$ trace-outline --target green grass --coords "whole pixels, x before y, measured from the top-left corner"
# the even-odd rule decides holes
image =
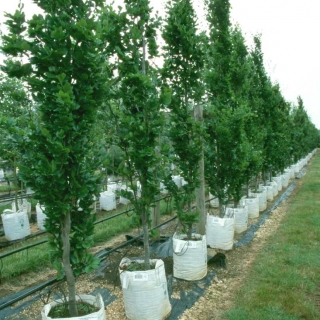
[[[0,192],[8,192],[12,190],[9,186],[5,185],[7,186],[0,186]]]
[[[238,320],[269,320],[279,319],[283,320],[304,319],[320,319],[320,310],[318,298],[320,293],[320,220],[319,208],[320,184],[320,154],[314,158],[306,174],[302,179],[303,184],[297,194],[288,200],[288,213],[284,218],[278,230],[268,241],[257,257],[253,269],[241,287],[237,290],[234,307],[223,315],[223,319]]]
[[[132,219],[132,217],[125,214],[122,215],[108,220],[95,225],[95,229],[94,238],[95,243],[100,242],[108,241],[109,240],[113,237],[123,232],[129,231],[133,226]],[[123,240],[125,241],[125,237]]]
[[[0,188],[0,192],[4,192],[2,193],[8,192],[12,192],[13,194],[14,190],[19,190],[20,188],[15,186],[1,185]]]
[[[47,243],[45,243],[19,252],[1,259],[0,272],[0,281],[14,281],[14,278],[22,274],[32,271],[36,272],[39,271],[40,273],[44,269],[42,268],[50,266],[49,248]],[[25,245],[33,243],[39,241],[39,239],[35,240],[34,239],[26,242]],[[15,246],[10,248],[11,251],[15,249]],[[4,254],[4,251],[0,252]]]

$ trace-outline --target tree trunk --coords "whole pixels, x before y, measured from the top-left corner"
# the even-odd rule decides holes
[[[78,316],[78,312],[76,302],[75,278],[73,272],[70,261],[70,240],[71,220],[70,213],[68,210],[65,214],[61,222],[62,239],[63,247],[63,253],[62,260],[65,272],[67,282],[69,297],[69,312],[71,317],[75,317]]]
[[[149,237],[148,222],[147,215],[148,215],[147,211],[145,207],[143,207],[143,212],[141,213],[143,229],[144,250],[144,258],[145,270],[150,270],[150,254],[149,241]]]
[[[222,218],[224,217],[225,213],[225,209],[223,204],[222,203],[221,199],[217,198],[219,199],[219,217]]]
[[[158,201],[155,203],[155,207],[153,211],[152,218],[152,228],[154,228],[158,225],[160,224],[160,201]]]
[[[12,162],[13,168],[14,184],[14,198],[16,210],[17,213],[19,209],[18,204],[18,190],[17,190],[19,186],[17,172],[17,168],[15,164],[16,163],[16,159],[14,158]],[[9,183],[9,180],[8,181]],[[9,184],[10,186],[10,183]]]
[[[152,218],[152,228],[154,228],[158,225],[160,224],[160,200],[155,203],[155,207],[153,211]],[[160,153],[156,147],[155,149],[155,153],[157,157],[161,157]],[[155,173],[155,180],[158,181],[157,177],[158,175],[158,171],[160,170],[156,170]],[[158,145],[160,145],[161,144],[160,139],[160,134],[157,139]],[[161,194],[159,192],[158,196],[159,200],[161,198]]]
[[[145,256],[144,258],[145,270],[149,270],[150,268],[150,255],[149,240],[148,219],[148,209],[144,203],[142,207],[141,217],[142,219],[144,243],[144,252]],[[144,30],[142,33],[142,74],[146,76],[146,44]],[[141,194],[141,201],[143,202],[145,198],[145,188],[147,184],[145,179],[143,177],[140,182],[142,187]]]
[[[219,217],[222,218],[223,218],[225,214],[224,203],[225,200],[221,197],[221,188],[220,183],[218,180],[217,184],[217,190],[219,205]],[[219,148],[217,144],[216,148],[216,152],[217,156],[216,161],[217,173],[217,177],[218,179],[219,181],[220,174],[220,165]]]
[[[187,235],[187,240],[191,240],[192,238],[192,224],[188,226]]]
[[[201,158],[199,162],[199,174],[200,184],[198,188],[197,187],[195,191],[196,199],[196,207],[197,211],[199,214],[199,222],[197,226],[197,233],[202,234],[200,235],[205,235],[206,230],[205,229],[206,222],[205,207],[205,189],[204,166],[204,161],[203,140],[201,136]],[[201,123],[202,123],[203,119],[203,109],[201,104],[197,104],[195,107],[194,114],[195,120]]]

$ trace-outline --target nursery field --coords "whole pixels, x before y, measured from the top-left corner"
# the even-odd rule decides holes
[[[164,258],[172,307],[171,320],[180,319],[188,320],[195,319],[300,319],[320,319],[319,279],[320,261],[318,254],[320,218],[317,213],[316,206],[319,202],[320,178],[320,157],[317,153],[307,167],[306,174],[291,181],[295,186],[289,198],[283,201],[273,210],[265,221],[255,233],[253,239],[249,244],[238,246],[229,251],[222,251],[226,256],[227,268],[223,269],[216,265],[208,265],[208,273],[204,280],[191,282],[172,278],[172,257]],[[142,255],[144,246],[137,242],[116,251],[101,263],[99,270],[88,275],[81,275],[78,282],[78,292],[103,292],[106,306],[107,319],[126,319],[118,270],[119,263],[124,256],[137,257]],[[0,284],[1,292],[9,294],[32,285],[36,282],[41,283],[55,276],[55,272],[48,265],[44,266],[40,274],[41,267],[34,262],[34,269],[38,272],[28,272],[8,279]],[[42,310],[44,289],[26,298],[9,308],[7,313],[0,312],[0,317],[6,319],[41,319],[39,310]],[[119,226],[118,234],[107,241],[100,238],[93,249],[96,252],[113,248],[124,242],[126,234],[138,235],[141,230],[130,228],[130,224]],[[160,228],[160,232],[163,237],[172,235],[177,227],[177,221],[174,220]],[[20,263],[25,263],[33,256],[30,251]],[[242,234],[235,236],[235,243],[242,238]],[[214,249],[208,249],[208,255],[214,255]],[[257,222],[258,218],[250,221],[249,225]],[[167,220],[170,216],[165,215],[161,218]],[[269,209],[273,203],[268,203]]]
[[[249,48],[239,25],[232,25],[229,0],[203,0],[205,16],[199,17],[192,0],[168,1],[164,14],[155,12],[151,0],[138,1],[124,0],[124,6],[104,5],[103,0],[78,0],[76,7],[68,1],[35,1],[44,12],[27,19],[21,2],[14,14],[5,13],[7,30],[0,36],[0,51],[7,57],[0,69],[0,153],[0,214],[0,320],[76,319],[124,320],[259,319],[320,319],[319,302],[319,218],[317,214],[320,156],[314,157],[320,144],[320,133],[307,114],[302,97],[298,95],[296,103],[286,100],[279,85],[266,72],[261,35],[254,35]]]

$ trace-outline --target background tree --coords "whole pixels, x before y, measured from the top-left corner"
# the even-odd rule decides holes
[[[272,96],[270,100],[270,106],[269,106],[272,110],[272,116],[270,120],[270,134],[269,138],[268,145],[270,149],[269,151],[271,155],[269,160],[271,166],[271,170],[269,178],[271,182],[272,177],[280,173],[283,173],[285,168],[292,164],[292,160],[290,159],[291,147],[291,139],[290,134],[291,130],[290,125],[289,105],[283,97],[278,84],[272,85]]]
[[[23,150],[19,150],[19,142],[24,133],[28,131],[30,121],[32,121],[33,116],[32,106],[32,102],[25,89],[22,82],[16,79],[12,79],[2,75],[0,82],[0,139],[1,143],[0,154],[0,159],[8,162],[13,169],[13,178],[7,177],[8,181],[12,180],[15,186],[15,201],[16,209],[18,210],[17,192],[18,184],[17,163]]]
[[[98,191],[97,177],[93,174],[100,161],[99,154],[95,149],[95,141],[91,133],[95,123],[97,109],[104,99],[108,74],[106,70],[107,57],[103,54],[105,45],[101,38],[101,27],[97,14],[99,8],[103,5],[102,1],[80,0],[75,3],[70,0],[54,2],[46,0],[33,1],[44,11],[43,15],[35,15],[26,24],[22,4],[14,14],[6,14],[9,33],[3,36],[2,51],[14,58],[7,60],[2,69],[11,77],[24,78],[37,106],[36,110],[39,120],[32,124],[32,133],[25,137],[25,152],[19,165],[22,178],[35,192],[35,196],[46,208],[47,217],[45,226],[50,235],[50,243],[55,267],[66,276],[69,294],[69,308],[71,316],[77,316],[75,277],[84,271],[89,271],[96,267],[98,262],[87,250],[92,244],[93,224],[94,216],[90,214],[93,197]]]
[[[202,49],[203,36],[198,34],[196,13],[195,13],[190,0],[175,0],[167,4],[166,11],[167,16],[162,35],[165,42],[163,49],[164,53],[164,64],[162,72],[162,76],[165,82],[172,89],[172,100],[169,106],[170,112],[170,121],[169,137],[172,143],[172,160],[180,170],[181,174],[187,183],[182,187],[182,191],[178,190],[174,184],[170,184],[174,195],[178,217],[189,239],[191,238],[193,223],[198,222],[198,215],[192,212],[192,204],[195,190],[200,184],[199,165],[202,155],[202,132],[201,123],[196,120],[194,116],[194,110],[202,101],[204,89],[201,79],[204,55]],[[171,180],[170,174],[167,181]],[[187,205],[187,210],[183,207]]]
[[[319,132],[311,122],[306,111],[305,110],[303,101],[300,95],[297,99],[298,104],[293,106],[291,110],[292,128],[292,143],[291,156],[294,164],[302,158],[308,153],[319,146]]]

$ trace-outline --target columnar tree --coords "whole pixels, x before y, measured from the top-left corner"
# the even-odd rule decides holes
[[[249,162],[247,168],[247,196],[249,196],[249,188],[253,181],[253,188],[256,192],[258,187],[259,181],[259,175],[262,169],[263,157],[263,143],[265,134],[265,130],[261,125],[261,120],[259,114],[260,107],[261,103],[261,99],[259,81],[259,74],[257,68],[257,64],[256,60],[258,60],[260,53],[255,46],[249,53],[247,61],[249,66],[248,89],[248,103],[250,107],[251,113],[250,121],[248,121],[245,129],[246,133],[251,145],[251,148]]]
[[[257,115],[256,120],[256,125],[260,130],[260,134],[256,137],[259,142],[257,146],[260,150],[262,159],[260,171],[264,182],[266,182],[270,176],[271,170],[271,160],[273,156],[272,149],[272,125],[273,119],[272,100],[273,95],[271,79],[268,76],[265,69],[262,48],[261,37],[258,35],[254,37],[254,48],[251,52],[251,54],[253,65],[252,73],[254,78],[253,80],[255,84],[252,89],[254,92],[252,97],[255,101],[252,105],[253,112]]]
[[[262,49],[262,44],[260,36],[255,36],[254,41],[255,47],[251,54],[253,59],[253,74],[255,87],[251,89],[255,91],[254,96],[257,97],[257,103],[252,105],[253,110],[258,114],[256,126],[261,128],[261,132],[257,138],[261,141],[262,163],[261,169],[263,181],[266,183],[268,179],[271,179],[272,173],[282,172],[287,165],[290,164],[289,153],[290,144],[287,134],[289,128],[288,105],[282,96],[279,85],[272,83],[265,70]]]
[[[271,169],[269,178],[271,182],[271,180],[273,175],[276,175],[280,173],[283,173],[285,168],[289,166],[293,162],[290,158],[291,147],[291,138],[290,134],[291,130],[290,125],[289,104],[285,100],[280,90],[280,86],[276,83],[272,88],[270,103],[270,107],[272,111],[272,116],[270,120],[270,126],[271,128],[269,138],[268,140],[269,152],[272,155],[269,160]]]
[[[209,29],[205,77],[206,89],[208,100],[206,107],[207,116],[205,120],[207,135],[205,153],[205,167],[206,179],[211,193],[218,198],[219,202],[220,216],[224,216],[224,204],[226,204],[227,196],[225,189],[227,184],[226,175],[224,175],[223,164],[227,164],[229,160],[225,158],[227,150],[224,142],[230,140],[229,121],[229,112],[232,110],[228,107],[232,97],[229,76],[230,69],[229,64],[232,47],[230,36],[230,4],[228,0],[206,0],[207,12],[207,20],[209,24]]]
[[[201,79],[203,68],[204,55],[202,51],[201,43],[203,37],[198,33],[195,13],[190,0],[174,0],[167,5],[166,9],[167,16],[162,35],[165,42],[164,49],[164,64],[162,72],[163,79],[172,90],[172,100],[169,106],[170,112],[169,116],[171,121],[169,132],[169,136],[172,143],[173,162],[176,164],[187,183],[182,187],[182,191],[177,190],[173,184],[172,189],[176,200],[177,212],[179,219],[183,226],[190,240],[192,232],[192,224],[197,221],[197,215],[191,210],[195,189],[200,185],[199,166],[202,155],[202,134],[201,123],[195,119],[193,113],[195,108],[201,103],[203,96],[203,85]],[[187,210],[183,207],[187,205]]]
[[[208,101],[206,123],[207,132],[206,161],[206,177],[211,193],[219,198],[220,216],[224,215],[224,205],[232,198],[237,206],[242,194],[242,186],[245,182],[246,169],[248,165],[248,154],[250,147],[244,128],[248,119],[251,115],[247,104],[248,74],[247,51],[241,31],[237,28],[231,31],[230,14],[230,4],[228,0],[207,0],[207,18],[210,28],[208,39],[208,51],[205,76]]]
[[[227,182],[228,186],[227,190],[229,198],[233,199],[235,207],[237,206],[243,194],[242,188],[247,183],[247,173],[249,164],[254,156],[252,153],[252,145],[247,136],[246,128],[253,118],[251,109],[248,103],[249,79],[250,66],[248,60],[248,50],[240,28],[237,25],[234,29],[230,30],[230,36],[232,44],[232,49],[230,59],[230,73],[231,99],[230,106],[232,110],[230,117],[230,124],[231,138],[226,145],[229,148],[231,165],[227,172]]]
[[[89,271],[96,267],[98,262],[87,250],[92,244],[94,216],[90,214],[94,195],[98,190],[97,178],[93,174],[100,161],[99,155],[96,151],[94,138],[91,133],[95,123],[96,112],[104,97],[108,74],[106,70],[107,57],[103,54],[105,45],[101,39],[101,28],[97,13],[103,2],[99,0],[57,1],[33,0],[43,10],[44,14],[35,15],[26,24],[22,4],[14,14],[6,14],[9,33],[3,37],[2,50],[11,57],[2,68],[10,77],[24,78],[37,105],[38,121],[32,124],[32,133],[25,137],[25,152],[19,167],[22,177],[35,192],[38,200],[45,205],[47,218],[45,226],[50,235],[50,243],[55,266],[59,271],[60,276],[66,275],[69,294],[69,308],[71,316],[77,316],[75,276],[84,271]]]
[[[114,127],[111,133],[111,142],[121,148],[123,152],[123,161],[119,171],[128,181],[131,190],[122,190],[122,195],[130,199],[141,220],[144,234],[144,261],[146,270],[150,269],[149,231],[148,229],[150,208],[156,197],[160,192],[161,173],[160,175],[161,153],[159,147],[158,138],[163,130],[164,118],[163,109],[170,95],[164,90],[162,95],[159,88],[160,82],[158,69],[149,62],[158,55],[158,48],[156,42],[156,31],[160,20],[152,17],[152,10],[149,4],[149,0],[125,0],[125,11],[115,12],[111,9],[107,11],[105,19],[106,23],[112,22],[113,32],[108,34],[110,42],[110,49],[116,56],[114,67],[116,71],[113,90],[113,97],[108,106],[108,111],[111,115]],[[141,195],[139,195],[137,181],[141,186]]]
[[[305,109],[303,100],[299,95],[297,99],[298,104],[293,106],[291,110],[291,119],[292,127],[291,131],[292,137],[292,143],[291,156],[294,163],[295,163],[305,156],[306,154],[319,146],[319,132],[311,122],[307,113]]]

